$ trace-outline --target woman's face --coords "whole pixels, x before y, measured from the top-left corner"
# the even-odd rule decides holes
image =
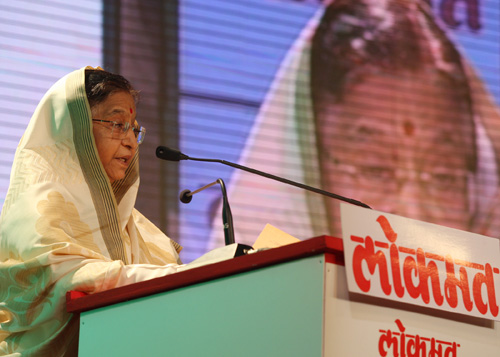
[[[461,229],[468,229],[469,218],[468,213],[468,159],[474,149],[472,119],[463,100],[455,93],[461,89],[451,88],[443,79],[430,73],[418,73],[397,77],[390,77],[386,75],[368,75],[359,83],[348,86],[342,103],[325,100],[317,117],[317,124],[320,129],[319,145],[322,156],[321,164],[324,189],[359,200],[378,210]],[[338,203],[330,199],[327,204],[332,217],[338,217]],[[339,227],[333,224],[336,233],[340,231]]]
[[[124,178],[125,172],[134,156],[138,146],[137,140],[131,128],[128,131],[123,138],[116,138],[116,134],[112,136],[112,123],[93,121],[93,133],[96,145],[101,162],[111,182]],[[128,92],[121,91],[110,94],[106,100],[98,104],[94,105],[91,109],[93,119],[97,119],[115,121],[124,124],[128,122],[132,128],[136,117],[136,109],[134,99]]]

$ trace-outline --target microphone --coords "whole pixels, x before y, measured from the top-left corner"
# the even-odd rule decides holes
[[[173,161],[188,160],[189,158],[188,156],[181,153],[180,151],[168,148],[163,146],[159,146],[156,150],[156,156],[161,159],[169,161]]]
[[[193,193],[189,190],[186,189],[181,192],[179,198],[181,202],[186,204],[191,202]]]
[[[217,180],[194,191],[186,190],[181,191],[179,198],[181,202],[186,204],[192,201],[193,195],[206,189],[218,183],[221,188],[223,199],[223,203],[222,216],[224,232],[226,246],[235,243],[234,232],[233,219],[227,196],[227,193],[224,182],[220,177]],[[170,157],[178,157],[173,154],[166,154]],[[178,160],[170,160],[173,161],[180,161]],[[250,247],[244,246],[248,249]]]
[[[162,146],[159,146],[156,150],[156,156],[161,159],[169,161],[175,161],[186,160],[206,162],[215,162],[239,169],[261,176],[281,182],[290,185],[313,192],[332,198],[358,206],[371,209],[371,207],[362,202],[320,189],[300,183],[284,178],[267,173],[244,166],[223,160],[217,159],[195,158],[187,156],[179,151]]]

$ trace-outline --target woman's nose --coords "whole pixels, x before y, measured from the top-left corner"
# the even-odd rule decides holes
[[[133,130],[131,126],[127,131],[124,138],[122,140],[123,145],[127,146],[135,150],[137,147],[138,146],[137,139]]]

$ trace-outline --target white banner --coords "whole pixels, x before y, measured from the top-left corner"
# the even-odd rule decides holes
[[[341,204],[341,215],[345,260],[349,291],[436,309],[499,321],[500,269],[500,255],[499,240],[471,233],[346,204]]]

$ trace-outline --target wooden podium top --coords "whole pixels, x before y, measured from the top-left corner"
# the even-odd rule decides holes
[[[71,313],[78,313],[130,300],[191,285],[272,265],[320,254],[326,254],[327,261],[335,264],[344,265],[343,244],[342,239],[328,236],[320,236],[314,238],[284,246],[263,251],[204,266],[199,267],[158,278],[89,295],[73,291],[67,292],[67,311]]]

